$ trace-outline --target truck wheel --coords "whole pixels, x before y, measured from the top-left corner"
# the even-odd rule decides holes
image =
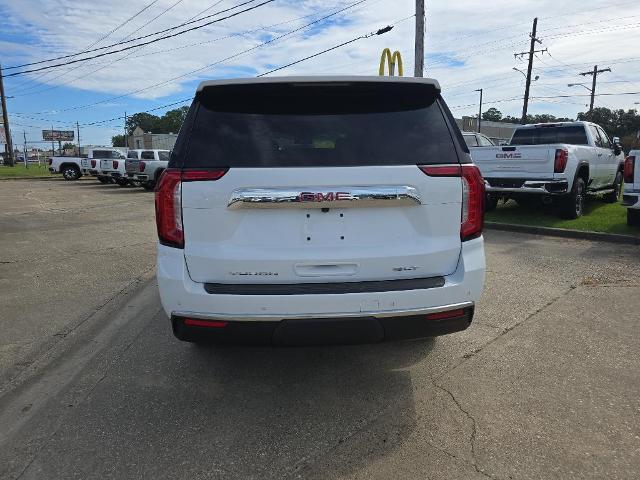
[[[128,186],[128,180],[121,178],[116,178],[115,181],[116,184],[121,187],[125,187]]]
[[[499,198],[493,195],[487,194],[486,193],[485,204],[485,211],[492,211],[496,209],[499,199]]]
[[[72,180],[76,180],[80,178],[81,174],[81,173],[78,167],[74,165],[68,165],[62,168],[62,175],[64,179],[69,181]]]
[[[145,190],[150,191],[154,190],[155,186],[155,181],[149,181],[143,184],[142,185]]]
[[[109,183],[108,179],[107,177],[99,176],[97,178],[100,183],[105,184]]]
[[[613,186],[613,191],[604,195],[603,200],[607,203],[615,203],[619,201],[621,191],[622,179],[622,172],[618,171],[616,175],[615,180]]]
[[[627,208],[627,225],[630,226],[640,226],[640,211],[639,209],[635,209]]]
[[[567,219],[575,219],[583,216],[584,208],[585,184],[582,178],[578,177],[574,182],[571,192],[561,199],[560,210],[560,217]]]

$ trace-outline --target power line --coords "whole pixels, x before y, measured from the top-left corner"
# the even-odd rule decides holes
[[[96,51],[103,50],[144,39],[178,29],[191,24],[213,17],[256,1],[258,0],[247,0],[241,3],[206,16],[199,19],[191,20],[175,26],[162,30],[135,38],[122,41],[94,49],[88,50],[78,53],[65,55],[28,63],[7,67],[6,70],[21,68],[59,60],[74,57],[80,54],[91,53]],[[177,33],[180,34],[184,33],[207,26],[220,20],[218,19]],[[262,5],[262,4],[248,8],[253,9]],[[169,35],[163,38],[170,38]],[[270,0],[268,3],[275,0]],[[237,13],[231,16],[239,14]]]
[[[154,84],[116,96],[107,98],[97,102],[67,108],[59,110],[56,113],[71,111],[88,108],[125,97],[143,92],[202,71],[236,58],[290,36],[309,27],[341,13],[368,1],[369,0],[359,0],[353,3],[331,13],[323,16],[300,27],[296,28],[249,48],[231,55],[199,68]],[[35,112],[38,113],[48,113],[46,112]]]
[[[357,41],[363,39],[373,37],[371,36],[381,35],[390,31],[394,27],[389,25],[374,32],[359,36],[347,41],[311,55],[295,61],[285,65],[257,75],[257,77],[262,77],[275,72],[286,68],[293,65],[300,63],[304,61],[318,56],[346,45]]]
[[[202,25],[197,26],[178,32],[160,37],[149,41],[112,51],[106,52],[92,56],[52,65],[26,70],[5,75],[5,77],[15,76],[55,68],[89,60],[113,54],[151,44],[163,40],[181,35],[207,26],[239,15],[258,8],[267,4],[274,2],[276,0],[266,0],[261,3],[218,19],[208,22]]]

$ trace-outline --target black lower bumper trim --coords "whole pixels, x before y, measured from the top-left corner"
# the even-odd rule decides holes
[[[375,281],[319,283],[277,284],[228,284],[208,283],[204,284],[205,291],[210,294],[243,295],[296,295],[329,294],[361,293],[399,291],[426,289],[443,287],[445,283],[444,277],[438,275],[437,277]]]
[[[632,206],[638,203],[640,196],[636,195],[623,195],[622,206]]]
[[[438,320],[429,320],[426,315],[418,315],[379,318],[373,317],[314,319],[297,319],[277,321],[249,321],[243,322],[231,321],[221,328],[185,326],[184,318],[176,317],[171,318],[174,335],[180,340],[198,343],[222,343],[271,345],[282,346],[372,343],[387,340],[396,340],[422,338],[448,334],[464,330],[470,326],[475,308],[467,307],[460,316]]]

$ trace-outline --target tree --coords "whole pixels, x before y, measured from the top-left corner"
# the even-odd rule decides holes
[[[190,107],[185,106],[178,109],[168,111],[160,118],[156,128],[157,132],[153,133],[178,133],[186,118],[189,108]]]
[[[140,112],[142,113],[137,113],[127,118],[126,125],[127,134],[132,135],[135,128],[139,126],[143,130],[146,132],[161,133],[159,132],[155,132],[157,126],[160,120],[160,117],[144,112]]]
[[[76,147],[75,143],[67,142],[63,144],[63,150],[68,150],[75,149]]]
[[[502,120],[502,113],[496,108],[495,107],[491,107],[486,111],[482,114],[482,119],[485,120],[490,121],[494,121],[498,122]]]
[[[116,136],[112,136],[112,146],[115,147],[126,147],[124,135],[114,135]]]

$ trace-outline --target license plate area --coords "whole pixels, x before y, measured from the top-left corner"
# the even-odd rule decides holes
[[[324,245],[337,245],[344,244],[348,239],[346,224],[347,213],[343,210],[333,209],[323,209],[317,210],[315,209],[304,212],[303,240],[305,244]]]

